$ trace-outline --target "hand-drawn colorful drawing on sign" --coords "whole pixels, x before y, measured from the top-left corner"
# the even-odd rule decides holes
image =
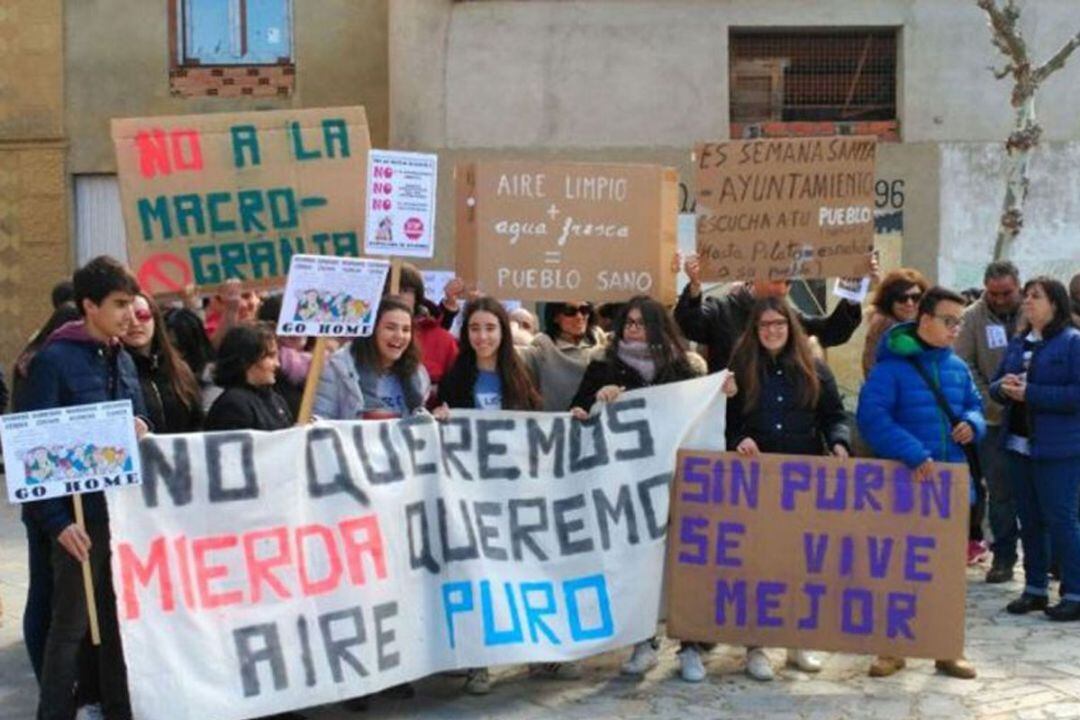
[[[293,316],[294,322],[339,322],[358,323],[370,320],[371,306],[364,300],[343,292],[330,292],[313,289],[308,289],[296,294],[296,308]]]
[[[27,485],[65,481],[90,475],[97,476],[113,475],[132,472],[134,470],[131,458],[125,448],[116,446],[99,446],[93,443],[85,443],[73,445],[38,446],[25,452],[22,457]]]

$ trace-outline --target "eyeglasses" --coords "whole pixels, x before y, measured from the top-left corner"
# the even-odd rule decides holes
[[[895,302],[901,304],[918,304],[922,296],[922,292],[910,292],[899,296],[896,298]]]
[[[591,305],[586,304],[576,306],[572,305],[566,305],[562,307],[560,311],[561,315],[568,317],[572,317],[576,315],[582,315],[588,317],[592,312]]]
[[[938,315],[936,314],[932,316],[943,323],[946,329],[951,331],[959,328],[962,323],[962,319],[954,316],[946,315]]]
[[[631,318],[626,318],[624,325],[627,328],[645,328],[645,322],[643,319]]]
[[[757,326],[759,330],[764,331],[786,329],[789,325],[788,320],[784,319],[779,320],[763,321],[759,322]]]
[[[141,323],[146,323],[152,320],[153,316],[151,310],[144,310],[140,309],[134,311],[134,316],[137,321]]]

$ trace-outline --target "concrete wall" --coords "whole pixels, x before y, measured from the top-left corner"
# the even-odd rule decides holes
[[[69,169],[72,174],[115,172],[115,163],[109,131],[109,119],[116,117],[361,104],[365,105],[375,146],[385,146],[389,133],[388,46],[387,42],[388,0],[293,0],[293,20],[296,78],[293,93],[287,98],[183,98],[170,95],[168,20],[165,0],[69,0],[65,3],[67,92],[66,116],[71,148]]]
[[[63,135],[62,0],[7,0],[0,5],[0,361],[9,380],[11,362],[29,335],[51,312],[47,289],[71,270],[71,251],[68,242],[68,195],[64,169],[66,147]]]

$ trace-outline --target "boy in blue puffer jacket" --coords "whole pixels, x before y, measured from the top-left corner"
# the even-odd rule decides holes
[[[987,432],[981,398],[967,365],[951,350],[960,330],[965,303],[961,296],[945,288],[935,287],[927,291],[921,299],[916,322],[896,325],[882,339],[877,352],[877,360],[860,393],[857,417],[859,431],[878,457],[900,461],[912,469],[916,479],[928,479],[934,476],[934,462],[966,462],[963,445],[975,442]],[[975,668],[964,659],[937,660],[936,669],[952,677],[970,679],[976,676]],[[872,677],[882,677],[894,674],[906,664],[903,658],[882,656],[876,659],[869,670]],[[915,363],[940,390],[958,422],[954,428]]]
[[[87,605],[83,588],[81,563],[88,560],[94,577],[102,644],[96,657],[102,710],[109,720],[130,720],[131,714],[109,565],[110,556],[107,507],[100,492],[84,494],[85,530],[75,523],[71,500],[65,497],[29,503],[24,507],[33,523],[50,535],[53,594],[51,614],[44,653],[37,720],[73,720],[76,711],[74,690],[79,680],[79,656],[89,628]],[[127,399],[133,403],[139,437],[147,431],[146,412],[135,367],[119,340],[134,320],[133,300],[139,285],[125,267],[115,259],[102,256],[90,261],[73,275],[75,301],[84,320],[67,323],[52,334],[31,362],[20,411],[30,411]]]

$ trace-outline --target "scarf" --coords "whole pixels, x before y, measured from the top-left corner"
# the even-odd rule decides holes
[[[651,354],[649,345],[642,341],[621,341],[618,346],[617,355],[620,360],[630,367],[637,371],[648,384],[652,383],[656,374],[656,366]]]

